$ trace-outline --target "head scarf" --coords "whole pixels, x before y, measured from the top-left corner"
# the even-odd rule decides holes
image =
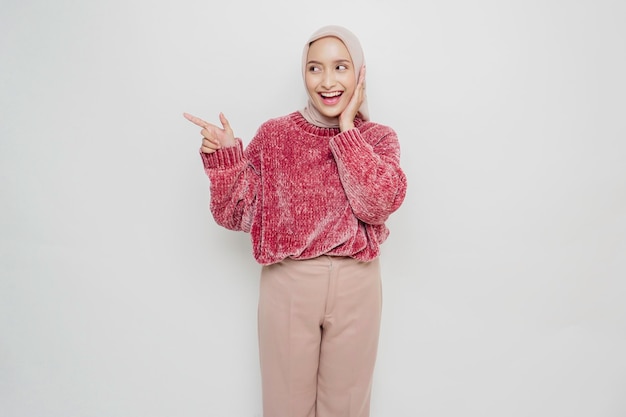
[[[331,36],[340,39],[346,47],[351,57],[357,82],[361,68],[365,63],[364,54],[358,38],[350,31],[344,27],[333,25],[329,25],[321,28],[314,32],[305,44],[302,56],[302,75],[304,80],[306,75],[308,53],[310,45],[315,41],[322,38]],[[310,97],[305,108],[300,111],[305,119],[316,126],[323,127],[335,128],[339,126],[339,121],[338,117],[330,118],[323,115],[316,109]],[[367,103],[366,97],[359,108],[359,117],[364,120],[369,120],[369,113]]]

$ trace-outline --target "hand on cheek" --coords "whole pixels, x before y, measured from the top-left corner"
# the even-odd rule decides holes
[[[365,65],[363,65],[359,73],[359,78],[352,97],[348,104],[339,117],[339,122],[341,132],[354,128],[354,120],[365,98]]]

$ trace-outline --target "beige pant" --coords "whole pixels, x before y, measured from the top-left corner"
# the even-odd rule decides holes
[[[264,417],[369,417],[371,387],[378,343],[382,297],[379,261],[361,262],[350,258],[322,256],[314,259],[301,261],[288,260],[262,267],[258,317],[259,342],[263,395]]]

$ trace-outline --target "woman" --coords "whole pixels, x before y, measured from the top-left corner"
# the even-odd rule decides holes
[[[316,31],[306,43],[303,53],[303,76],[309,99],[302,110],[264,122],[245,150],[223,114],[219,115],[222,128],[188,114],[183,115],[201,128],[202,144],[200,151],[205,170],[210,180],[211,211],[217,223],[229,229],[250,232],[255,260],[262,265],[258,317],[259,345],[265,417],[369,417],[371,384],[377,351],[381,308],[379,246],[390,234],[384,222],[402,204],[406,191],[406,178],[400,166],[400,149],[396,134],[391,128],[369,121],[365,87],[364,57],[358,38],[341,26],[327,26]]]

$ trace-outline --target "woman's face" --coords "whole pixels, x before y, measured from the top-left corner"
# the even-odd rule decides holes
[[[314,106],[321,114],[327,117],[338,117],[346,107],[353,95],[356,85],[355,69],[350,54],[342,41],[335,37],[325,37],[315,41],[310,45],[308,53],[305,74],[306,88]]]

